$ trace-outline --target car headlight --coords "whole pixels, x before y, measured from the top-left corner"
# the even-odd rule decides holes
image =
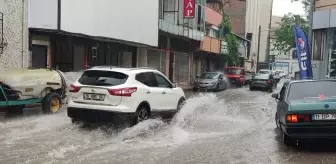
[[[216,84],[217,81],[212,81],[211,84]]]

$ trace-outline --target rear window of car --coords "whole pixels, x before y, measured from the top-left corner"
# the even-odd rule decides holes
[[[84,72],[78,81],[80,84],[84,85],[88,85],[107,86],[114,86],[123,84],[127,81],[128,77],[129,76],[125,74],[120,72],[108,71],[90,70]]]
[[[256,74],[254,78],[257,79],[269,79],[269,76],[271,75],[267,74]]]
[[[292,83],[290,86],[288,96],[288,100],[294,100],[313,99],[319,99],[319,96],[322,95],[327,98],[327,97],[332,98],[336,98],[336,81],[310,81],[312,82],[308,82]]]

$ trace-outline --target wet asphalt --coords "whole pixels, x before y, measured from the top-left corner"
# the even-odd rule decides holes
[[[285,164],[297,163],[301,164],[336,163],[336,141],[322,141],[306,142],[296,147],[287,147],[283,146],[280,133],[276,128],[274,118],[276,103],[271,97],[271,93],[260,91],[250,91],[245,87],[243,88],[231,89],[214,93],[207,93],[185,92],[189,97],[186,104],[181,111],[172,121],[168,122],[159,119],[149,120],[130,128],[126,127],[115,127],[111,125],[92,127],[84,127],[80,125],[73,125],[66,115],[66,107],[58,114],[45,116],[37,111],[26,112],[24,116],[19,116],[4,122],[0,122],[0,164],[45,164],[49,163],[62,164],[75,163],[86,164],[99,163],[128,164],[138,163],[149,164],[194,164],[203,163],[226,164]],[[281,87],[279,83],[277,91]]]

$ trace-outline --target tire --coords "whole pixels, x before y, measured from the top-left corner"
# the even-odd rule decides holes
[[[282,133],[283,144],[286,146],[293,146],[293,141],[288,135],[283,132]]]
[[[185,102],[186,102],[184,98],[181,98],[178,103],[177,106],[177,112],[179,112],[185,104]]]
[[[249,89],[251,91],[255,90],[254,89],[254,88],[250,86]]]
[[[49,93],[43,98],[42,105],[42,112],[46,114],[51,114],[59,112],[60,108],[61,110],[61,105],[62,103],[60,95],[55,92],[51,92]]]
[[[219,92],[220,91],[219,84],[218,82],[216,86],[215,92]]]
[[[150,110],[147,105],[140,105],[137,109],[133,116],[132,115],[131,124],[129,125],[133,126],[148,119],[149,119],[150,115]]]

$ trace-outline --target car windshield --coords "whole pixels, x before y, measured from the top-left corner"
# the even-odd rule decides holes
[[[123,84],[125,83],[128,77],[128,75],[119,72],[107,71],[89,70],[87,71],[85,71],[78,81],[81,84],[86,85],[90,85],[109,86],[114,86],[118,85]]]
[[[269,79],[269,74],[259,74],[259,73],[255,75],[254,78],[255,79]]]
[[[201,74],[200,79],[213,79],[219,74],[217,73],[202,73],[202,76]]]
[[[257,73],[262,74],[269,74],[270,71],[266,70],[261,70]]]
[[[224,70],[225,74],[233,75],[237,75],[241,74],[241,69],[239,69],[227,68],[226,70],[225,68],[225,72]]]
[[[293,100],[312,99],[317,99],[322,95],[327,98],[336,98],[336,89],[335,84],[336,86],[336,81],[311,81],[307,82],[293,83],[290,85],[288,96],[288,100],[290,101]]]

